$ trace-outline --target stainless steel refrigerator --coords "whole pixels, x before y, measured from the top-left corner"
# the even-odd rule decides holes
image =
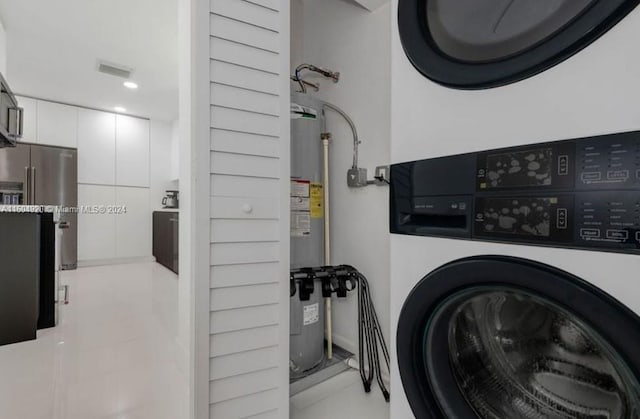
[[[60,225],[64,228],[61,250],[62,268],[66,270],[77,269],[77,196],[78,192],[77,181],[77,149],[20,143],[14,148],[0,148],[0,204],[25,205],[51,205],[61,207],[63,211],[60,215]]]

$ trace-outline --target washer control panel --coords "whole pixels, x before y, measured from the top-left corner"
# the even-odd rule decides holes
[[[621,134],[614,136],[608,140],[604,140],[597,138],[578,141],[577,156],[578,171],[576,177],[578,189],[602,189],[607,190],[621,188],[632,188],[640,185],[640,136],[632,134]]]
[[[585,245],[599,247],[599,246],[622,245],[636,246],[640,244],[640,194],[634,193],[600,192],[598,193],[582,193],[576,195],[576,209],[575,213],[577,232],[577,239]]]
[[[391,174],[391,233],[463,238],[563,247],[597,249],[633,253],[640,253],[640,132],[622,133],[508,148],[392,165]]]

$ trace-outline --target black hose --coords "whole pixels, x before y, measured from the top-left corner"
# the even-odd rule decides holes
[[[366,277],[358,272],[358,309],[359,343],[360,375],[366,393],[370,392],[372,383],[375,378],[387,402],[390,400],[390,394],[382,379],[382,372],[380,360],[380,351],[381,349],[388,372],[390,369],[390,361],[389,354],[378,318],[371,296],[370,288]]]

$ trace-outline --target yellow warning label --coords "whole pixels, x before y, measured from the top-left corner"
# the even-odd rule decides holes
[[[311,218],[323,218],[324,214],[324,198],[323,185],[320,183],[310,183],[310,212]]]

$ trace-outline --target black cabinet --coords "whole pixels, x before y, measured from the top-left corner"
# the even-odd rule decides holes
[[[155,211],[153,214],[153,254],[157,262],[174,272],[178,275],[179,234],[179,212]]]
[[[41,263],[43,250],[40,242],[42,221],[40,215],[35,213],[0,213],[0,264],[2,271],[0,275],[0,337],[0,345],[4,345],[36,339],[36,334],[39,311],[39,292],[41,277]]]

